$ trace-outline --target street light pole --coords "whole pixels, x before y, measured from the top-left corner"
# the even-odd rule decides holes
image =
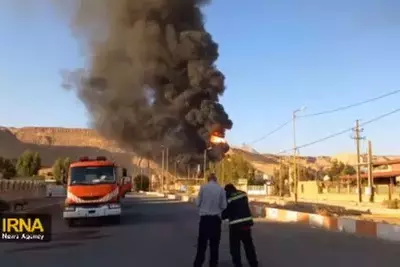
[[[166,163],[165,168],[168,176],[169,168],[169,147],[166,147],[166,160],[165,165]]]
[[[293,112],[292,116],[293,126],[293,168],[294,188],[294,200],[296,204],[298,201],[298,185],[297,166],[297,158],[296,160],[297,153],[296,134],[296,113],[302,111],[306,109],[306,107],[302,107],[294,111]]]
[[[169,147],[166,147],[166,153],[165,168],[166,172],[165,173],[166,176],[167,190],[169,189],[168,181],[169,169]]]
[[[204,151],[204,155],[203,170],[203,181],[204,179],[203,183],[205,183],[206,179],[206,172],[207,156],[207,147]]]
[[[164,155],[165,153],[164,146],[160,147],[162,148],[161,155],[162,153],[162,159],[161,174],[161,191],[163,194],[164,190]]]

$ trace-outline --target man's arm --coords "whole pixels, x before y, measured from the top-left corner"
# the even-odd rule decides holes
[[[227,199],[225,190],[222,189],[220,195],[220,205],[221,211],[224,211],[227,207]]]
[[[201,186],[197,197],[196,200],[196,206],[199,207],[200,207],[202,200],[202,195],[203,187]]]

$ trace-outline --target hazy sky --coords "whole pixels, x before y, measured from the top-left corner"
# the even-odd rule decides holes
[[[243,5],[244,1],[234,0],[219,0],[205,9],[208,29],[220,46],[220,58],[217,64],[227,77],[227,91],[221,100],[235,125],[228,135],[229,142],[235,145],[252,142],[291,118],[292,111],[302,106],[308,106],[303,114],[319,112],[365,100],[400,88],[400,1],[392,0],[328,0],[324,1],[274,0],[250,0],[248,5]],[[84,107],[74,94],[61,89],[60,70],[82,67],[85,60],[65,21],[48,4],[48,0],[37,0],[35,5],[27,5],[31,0],[19,5],[14,0],[1,0],[0,8],[0,125],[21,127],[26,126],[44,126],[87,127],[87,115]],[[356,119],[365,121],[400,107],[400,93],[360,107],[327,115],[301,119],[297,122],[297,144],[301,145],[351,127]],[[400,112],[365,127],[363,135],[372,140],[375,154],[400,154],[399,133]],[[302,155],[331,154],[356,151],[350,132],[303,149]],[[293,140],[291,124],[252,146],[262,152],[274,153],[291,147]]]

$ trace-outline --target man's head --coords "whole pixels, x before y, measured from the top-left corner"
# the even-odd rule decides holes
[[[227,184],[225,187],[225,191],[228,193],[233,193],[237,191],[236,187],[232,184],[230,183],[231,184]]]
[[[217,178],[215,174],[214,173],[210,173],[212,174],[209,174],[208,179],[209,182],[212,181],[216,182],[217,180]]]

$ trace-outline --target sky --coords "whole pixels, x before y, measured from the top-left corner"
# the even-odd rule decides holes
[[[290,124],[259,142],[255,141],[291,118],[292,112],[303,106],[307,108],[298,115],[320,112],[348,105],[400,89],[400,1],[396,0],[302,0],[250,0],[246,6],[242,0],[218,0],[205,8],[206,26],[219,46],[220,55],[217,64],[226,77],[227,89],[221,101],[234,124],[232,130],[227,133],[228,142],[236,147],[246,143],[262,153],[277,153],[293,147],[293,130]],[[72,35],[66,20],[53,10],[46,0],[0,0],[0,125],[17,127],[34,126],[88,127],[88,115],[83,105],[72,91],[62,89],[61,71],[84,67],[85,59],[77,41]],[[385,113],[400,108],[400,93],[362,106],[326,115],[296,119],[296,145],[306,144],[353,126],[358,118],[361,123]],[[399,112],[364,127],[362,135],[366,139],[361,142],[362,153],[367,149],[366,140],[371,140],[374,154],[400,155],[400,129]],[[350,131],[342,135],[301,149],[301,155],[332,155],[340,153],[355,153],[355,144]]]

